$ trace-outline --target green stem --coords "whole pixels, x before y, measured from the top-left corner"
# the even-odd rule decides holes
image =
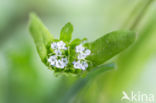
[[[134,14],[137,14],[140,10],[140,8],[141,10],[140,5],[142,5],[146,3],[142,2],[142,0],[140,2],[135,5],[134,5],[133,9],[130,13],[130,14],[125,21],[121,27],[122,28],[123,28],[127,27],[128,28],[127,26],[129,26],[131,22],[132,20],[133,22],[133,18],[136,18],[133,16],[137,16]],[[127,25],[128,23],[129,25]]]
[[[141,20],[145,15],[148,9],[154,0],[149,0],[145,5],[138,15],[134,21],[134,22],[130,28],[130,30],[133,30],[137,27]]]
[[[140,22],[142,18],[143,18],[147,11],[149,7],[152,3],[154,0],[147,0],[145,3],[141,0],[140,2],[136,4],[134,8],[128,17],[125,21],[123,25],[121,26],[122,30],[123,28],[127,28],[131,30],[137,29],[136,28]]]

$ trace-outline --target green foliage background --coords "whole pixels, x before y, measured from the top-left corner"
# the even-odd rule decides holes
[[[137,91],[141,91],[145,93],[152,93],[156,95],[156,83],[155,79],[156,67],[155,63],[156,61],[156,13],[156,0],[75,0],[11,0],[0,0],[0,50],[0,103],[56,103],[60,102],[67,103],[121,103],[120,99],[123,91],[131,92],[132,90]],[[120,29],[126,29],[135,31],[137,34],[137,41],[129,48],[107,62],[117,62],[117,69],[103,73],[98,76],[91,75],[91,80],[73,77],[55,77],[52,71],[48,70],[46,66],[41,61],[28,30],[28,16],[31,11],[36,12],[40,17],[51,33],[56,37],[60,35],[60,30],[64,24],[70,21],[74,27],[73,38],[82,38],[87,37],[89,41],[93,41],[109,32]]]

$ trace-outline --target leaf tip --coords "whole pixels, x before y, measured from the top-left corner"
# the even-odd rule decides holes
[[[66,24],[64,25],[69,27],[72,32],[73,30],[73,25],[69,22]]]
[[[69,22],[66,24],[65,24],[61,30],[60,35],[60,40],[61,40],[65,41],[70,42],[71,38],[72,39],[73,25]]]
[[[32,11],[29,15],[29,18],[32,18],[36,16],[37,15],[33,12]]]

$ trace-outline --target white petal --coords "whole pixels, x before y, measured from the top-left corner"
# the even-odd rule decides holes
[[[68,64],[68,59],[66,58],[62,58],[61,60],[65,65]]]
[[[62,41],[58,41],[60,42],[57,42],[58,49],[66,49],[65,45],[67,45]]]
[[[80,61],[74,63],[74,68],[79,69],[81,69],[81,65]]]
[[[73,61],[73,64],[77,63],[75,62],[77,61]]]
[[[55,65],[55,64],[57,60],[56,56],[50,56],[48,60],[48,61],[51,65]]]
[[[54,53],[59,56],[63,55],[61,54],[63,53],[59,50],[54,50]]]
[[[63,46],[67,45],[62,41],[60,41],[56,44],[61,45],[65,45]]]
[[[60,60],[59,59],[56,63],[56,67],[59,68],[64,68],[64,63]]]
[[[51,62],[51,59],[49,57],[48,62]]]
[[[83,52],[85,49],[82,45],[81,43],[80,45],[76,46],[76,52],[79,53]]]
[[[87,56],[83,53],[81,53],[78,55],[78,59],[85,59],[86,57]]]
[[[55,42],[51,44],[51,48],[53,49],[57,49],[58,47],[56,42]]]
[[[91,52],[88,48],[86,51],[85,49],[85,53],[87,56],[91,54]]]
[[[64,46],[64,50],[67,50],[69,48],[65,47]]]
[[[56,62],[51,62],[50,64],[53,66],[55,66]]]
[[[88,67],[88,63],[84,61],[83,63],[82,61],[82,66],[86,67],[87,68]]]
[[[81,66],[81,69],[84,70],[86,69],[85,66]]]

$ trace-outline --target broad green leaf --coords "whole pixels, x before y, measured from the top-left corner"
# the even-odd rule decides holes
[[[135,33],[130,31],[113,31],[115,32],[111,32],[105,35],[100,38],[89,44],[89,46],[92,52],[92,55],[87,58],[92,61],[94,64],[92,65],[96,66],[99,65],[103,63],[117,54],[128,47],[134,42],[135,38]]]
[[[53,40],[53,36],[49,33],[48,29],[44,26],[40,19],[34,14],[32,13],[30,16],[30,21],[29,30],[31,34],[36,45],[37,50],[42,61],[45,63],[47,56],[47,47],[49,43]]]
[[[70,42],[70,41],[72,38],[73,27],[71,23],[67,23],[62,29],[60,35],[60,40],[63,40],[65,42]]]
[[[109,63],[111,64],[105,64],[98,66],[93,69],[92,70],[90,73],[88,73],[87,77],[83,78],[80,78],[80,79],[75,82],[77,83],[73,83],[75,84],[69,89],[69,92],[68,90],[66,94],[65,92],[65,94],[62,98],[60,102],[61,103],[69,103],[70,99],[72,98],[85,86],[89,81],[94,79],[95,77],[100,75],[106,72],[106,71],[113,70],[115,68],[115,64],[113,63]]]

